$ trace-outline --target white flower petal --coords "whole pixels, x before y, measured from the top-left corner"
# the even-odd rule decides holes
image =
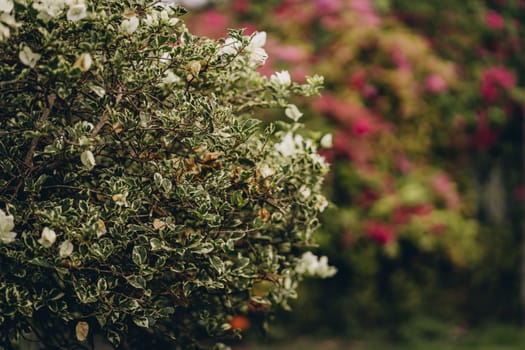
[[[59,256],[64,258],[67,257],[72,254],[74,247],[74,246],[70,240],[66,240],[60,244],[59,251]]]
[[[81,155],[81,161],[84,166],[89,170],[91,170],[95,167],[96,163],[94,156],[92,152],[88,150],[85,150]]]
[[[19,58],[22,63],[32,68],[33,68],[37,65],[36,64],[41,57],[41,55],[37,53],[35,53],[27,46],[25,45],[19,53]]]
[[[38,241],[43,247],[48,248],[52,246],[56,240],[56,235],[55,231],[52,230],[47,227],[45,227],[41,233],[41,237]]]
[[[303,116],[303,112],[302,114],[298,109],[297,106],[293,104],[289,104],[285,110],[285,115],[289,118],[296,122]]]

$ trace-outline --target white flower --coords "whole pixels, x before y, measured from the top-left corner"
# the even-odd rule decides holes
[[[11,0],[0,0],[0,12],[3,12],[8,13],[12,11],[14,7],[14,2]]]
[[[39,0],[33,3],[33,8],[39,11],[37,18],[41,19],[46,22],[61,15],[65,7],[65,0]]]
[[[321,212],[323,212],[328,206],[328,202],[326,198],[322,195],[317,195],[316,197],[317,201],[316,205],[318,210]]]
[[[7,215],[4,211],[0,209],[0,242],[7,244],[13,242],[17,234],[13,232],[12,231],[14,227],[14,217],[11,215]]]
[[[228,55],[232,55],[237,54],[241,47],[241,43],[236,39],[232,38],[227,38],[224,43],[218,48],[217,52],[221,55],[227,54]]]
[[[308,187],[304,185],[302,185],[299,189],[298,191],[302,198],[304,199],[308,199],[311,195],[311,189]]]
[[[139,25],[139,20],[136,16],[132,16],[132,17],[126,20],[123,20],[120,26],[120,29],[130,34],[136,31]]]
[[[127,200],[128,192],[126,192],[122,193],[115,194],[112,196],[112,200],[119,206],[123,206],[127,207],[128,205]]]
[[[332,134],[326,134],[321,138],[320,143],[320,145],[324,148],[331,148],[333,145],[333,138]]]
[[[280,152],[283,156],[287,157],[292,155],[296,153],[296,146],[294,138],[291,132],[290,132],[285,135],[285,136],[281,142],[276,144],[275,145],[276,150]]]
[[[6,26],[1,23],[3,22],[0,22],[0,42],[5,40],[9,38],[10,36],[10,31],[9,27]],[[4,15],[5,14],[1,14],[0,17]]]
[[[78,68],[82,71],[85,72],[89,70],[92,64],[92,58],[90,54],[88,53],[82,53],[77,59],[74,64],[73,66],[74,68]]]
[[[258,169],[262,177],[265,178],[271,176],[275,174],[275,169],[271,168],[268,164],[264,163],[260,165]]]
[[[264,65],[268,56],[266,52],[263,47],[266,42],[266,32],[256,32],[252,37],[249,44],[246,49],[249,55],[251,63],[257,64]]]
[[[296,122],[303,116],[303,112],[302,114],[298,109],[297,106],[293,104],[289,104],[285,110],[285,115],[289,118]]]
[[[267,36],[266,32],[262,31],[264,32],[256,32],[251,39],[248,47],[253,48],[261,48],[265,45]]]
[[[311,276],[316,276],[321,278],[325,278],[332,277],[338,270],[334,267],[328,265],[328,259],[325,255],[320,258],[310,252],[305,252],[300,259],[296,267],[296,272],[301,274],[305,274]]]
[[[291,84],[291,78],[289,72],[285,70],[282,70],[284,71],[274,73],[270,78],[270,81],[275,84],[286,86],[292,85]]]
[[[84,166],[89,170],[91,170],[95,167],[96,163],[94,156],[92,152],[88,150],[85,150],[81,155],[81,161]]]
[[[151,15],[149,14],[145,16],[147,17],[143,19],[144,24],[145,24],[148,26],[155,27],[153,26],[158,26],[159,22],[158,15],[158,11],[153,11]]]
[[[86,17],[87,17],[87,8],[85,4],[75,4],[77,5],[72,5],[69,9],[66,16],[69,21],[78,21]]]
[[[35,53],[27,46],[25,45],[19,53],[19,58],[22,63],[32,68],[34,68],[36,64],[41,57],[41,55],[37,53]]]
[[[55,231],[52,230],[47,227],[45,227],[41,233],[41,237],[38,241],[43,247],[48,248],[52,246],[56,240],[56,235]]]
[[[167,70],[164,74],[163,78],[161,80],[161,85],[169,85],[177,83],[181,81],[181,78],[175,74],[171,70]]]
[[[74,247],[74,246],[70,240],[66,240],[60,244],[59,251],[59,256],[63,258],[67,257],[72,254]]]

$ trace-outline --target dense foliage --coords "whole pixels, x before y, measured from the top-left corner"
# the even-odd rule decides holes
[[[143,349],[153,342],[170,342],[183,349],[202,347],[239,333],[235,316],[286,304],[294,296],[302,275],[333,276],[335,269],[305,249],[313,245],[312,235],[319,225],[318,215],[329,204],[320,192],[327,165],[316,151],[322,134],[310,139],[297,121],[302,113],[287,101],[291,95],[317,95],[322,79],[308,76],[306,85],[294,84],[286,71],[267,78],[255,71],[266,59],[264,31],[245,37],[241,31],[230,31],[228,39],[217,41],[192,35],[179,18],[184,9],[141,1],[53,0],[18,1],[0,0],[0,239],[0,346],[9,349],[23,336],[37,337],[46,348],[87,348],[98,333],[120,347]],[[287,120],[263,124],[253,116],[268,107],[283,111]]]

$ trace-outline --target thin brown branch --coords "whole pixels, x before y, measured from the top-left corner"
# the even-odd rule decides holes
[[[27,154],[26,155],[24,162],[29,169],[33,168],[33,164],[32,160],[40,137],[38,136],[34,136]],[[48,107],[43,112],[42,116],[39,118],[38,123],[42,123],[47,120],[54,106],[56,99],[56,95],[51,93],[48,97]]]
[[[93,130],[91,134],[91,137],[95,137],[101,130],[109,119],[110,114],[108,108],[105,113],[104,113],[99,121]],[[116,106],[121,102],[123,95],[122,93],[119,93],[116,98],[115,105]]]

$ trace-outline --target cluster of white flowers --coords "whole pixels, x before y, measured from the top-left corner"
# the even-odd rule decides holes
[[[180,22],[179,18],[174,17],[174,12],[172,8],[166,5],[162,10],[152,9],[151,13],[147,14],[143,21],[147,26],[157,26],[161,23],[164,22],[168,23],[173,26]]]
[[[296,268],[296,272],[310,276],[316,276],[322,278],[326,278],[334,276],[337,272],[337,268],[328,265],[328,258],[325,256],[319,257],[315,255],[311,252],[305,252],[301,257]]]
[[[87,7],[84,0],[38,0],[32,3],[33,8],[39,12],[37,17],[45,22],[49,22],[49,21],[62,15],[67,6],[68,10],[66,16],[67,20],[72,21],[78,21],[87,17]]]
[[[5,244],[13,242],[17,234],[11,231],[14,229],[14,217],[11,215],[7,215],[4,211],[0,209],[0,242]]]
[[[251,38],[249,43],[244,49],[248,55],[250,60],[250,63],[258,65],[264,65],[268,56],[264,48],[266,41],[266,32],[256,32]],[[227,38],[222,46],[218,50],[219,55],[226,54],[233,55],[238,53],[241,49],[242,45],[237,39],[231,38]]]

